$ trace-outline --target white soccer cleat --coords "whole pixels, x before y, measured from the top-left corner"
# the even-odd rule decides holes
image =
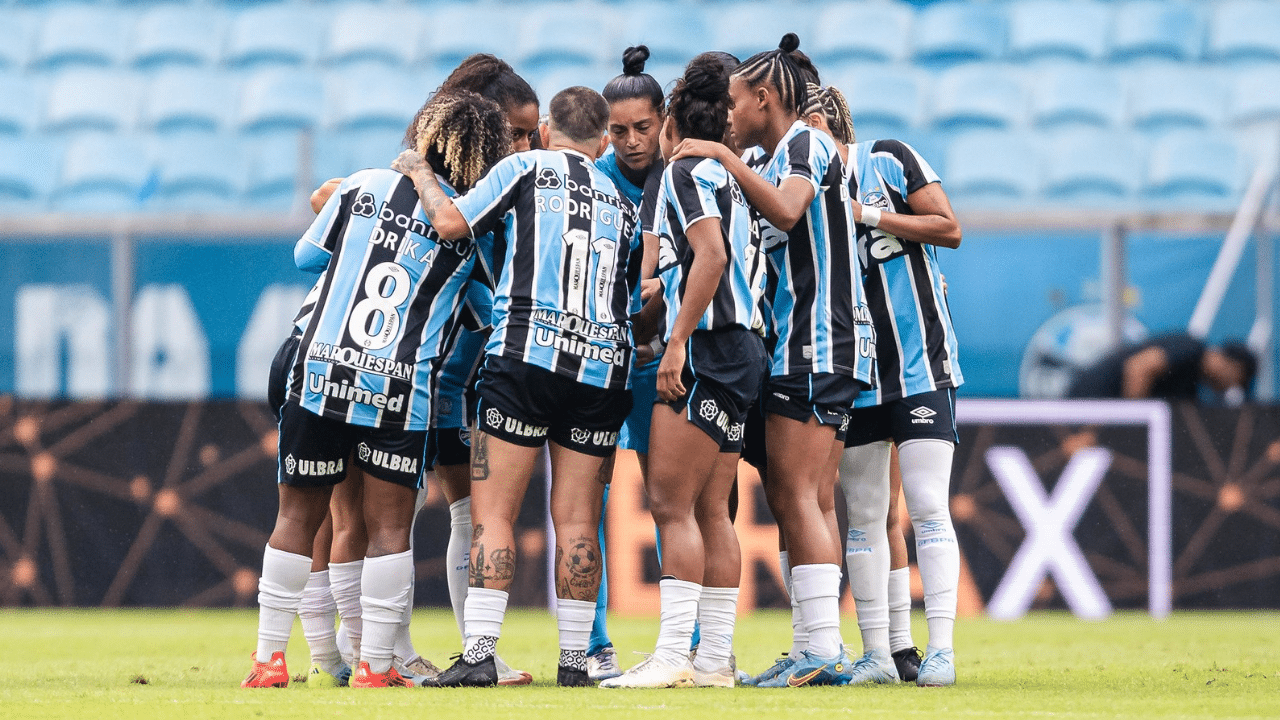
[[[600,688],[673,688],[694,686],[694,671],[691,664],[686,660],[682,665],[673,666],[663,663],[652,655],[619,676],[600,682]]]
[[[587,656],[587,672],[590,679],[598,682],[620,676],[622,672],[617,661],[617,654],[614,647],[609,646],[595,654]]]
[[[895,663],[885,649],[873,649],[867,651],[860,659],[853,663],[850,673],[849,685],[876,684],[894,684],[900,681]]]
[[[695,665],[692,669],[694,687],[718,687],[731,688],[735,686],[738,675],[733,662],[721,668],[710,671],[699,670]]]

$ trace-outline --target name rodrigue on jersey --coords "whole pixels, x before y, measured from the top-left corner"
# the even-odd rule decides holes
[[[597,323],[573,314],[555,310],[540,309],[532,311],[531,320],[534,325],[534,342],[541,347],[553,347],[557,350],[612,365],[623,365],[630,354],[627,334],[622,326]],[[594,344],[591,340],[605,341],[616,345],[606,346]]]
[[[363,371],[382,375],[405,381],[411,380],[415,368],[415,364],[399,362],[391,358],[378,357],[355,349],[318,342],[312,342],[308,350],[307,359],[322,361]]]
[[[386,394],[374,392],[352,385],[345,378],[337,383],[327,379],[319,373],[308,373],[308,389],[312,392],[333,398],[371,406],[380,409],[384,409],[394,413],[400,412],[404,409],[405,395],[401,394],[390,396]]]

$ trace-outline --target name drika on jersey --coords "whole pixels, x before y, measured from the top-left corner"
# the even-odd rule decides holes
[[[410,363],[402,363],[390,358],[378,357],[355,349],[324,343],[312,342],[307,355],[308,360],[318,360],[407,381],[411,379],[415,365]]]
[[[427,265],[432,264],[439,248],[450,249],[460,256],[465,256],[470,247],[462,241],[446,241],[434,235],[428,236],[431,227],[422,220],[394,211],[385,200],[378,211],[377,217],[383,223],[374,229],[370,237],[370,244],[379,245]],[[421,242],[414,242],[412,234],[431,239],[432,244],[424,250]],[[401,228],[402,232],[398,233],[386,228],[388,224]]]
[[[405,396],[401,394],[394,396],[374,392],[354,386],[344,379],[337,383],[327,380],[323,375],[316,373],[308,373],[308,387],[311,392],[334,398],[371,406],[380,409],[385,409],[391,412],[399,412],[403,410]]]

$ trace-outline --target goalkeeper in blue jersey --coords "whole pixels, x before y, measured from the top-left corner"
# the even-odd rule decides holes
[[[364,628],[353,687],[408,686],[392,665],[395,638],[408,602],[414,571],[408,536],[424,469],[433,366],[457,319],[463,288],[476,263],[476,246],[469,240],[440,241],[422,211],[411,181],[392,170],[364,170],[343,181],[294,250],[299,269],[323,273],[320,291],[292,362],[279,364],[288,396],[281,409],[278,451],[280,511],[265,552],[259,591],[260,618],[254,666],[242,687],[284,687],[289,680],[283,652],[311,570],[313,541],[327,513],[334,486],[353,474],[362,477],[368,545],[361,576],[361,606]],[[509,127],[499,106],[470,92],[437,94],[415,121],[416,152],[432,160],[453,186],[467,188],[509,150]]]
[[[836,88],[809,87],[808,122],[830,133],[839,142],[858,231],[858,249],[864,260],[866,296],[877,334],[878,385],[855,402],[841,465],[841,483],[848,507],[850,532],[846,560],[864,646],[864,656],[853,665],[851,684],[897,682],[896,653],[910,649],[910,638],[890,638],[890,547],[885,524],[890,505],[890,470],[892,443],[897,443],[903,492],[914,529],[930,639],[915,681],[922,686],[951,685],[955,680],[952,634],[956,609],[960,554],[949,510],[949,486],[952,454],[956,440],[954,414],[955,389],[963,382],[958,359],[958,349],[935,247],[958,248],[962,232],[935,172],[913,148],[897,140],[855,141],[852,124],[844,98]]]

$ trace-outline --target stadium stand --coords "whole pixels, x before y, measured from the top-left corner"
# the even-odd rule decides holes
[[[1120,5],[1116,10],[1112,32],[1111,59],[1119,61],[1146,59],[1163,59],[1177,61],[1188,61],[1200,57],[1204,42],[1204,29],[1200,10],[1194,5],[1176,0],[1137,0]]]
[[[907,65],[872,66],[849,66],[828,80],[843,91],[848,101],[856,129],[876,127],[894,134],[899,134],[924,123],[924,100],[926,96],[927,80],[923,71]]]
[[[31,60],[34,67],[47,70],[72,65],[109,66],[118,64],[123,58],[127,40],[127,19],[124,13],[114,8],[70,4],[55,6],[48,10],[42,21]]]
[[[801,40],[801,50],[806,52],[816,49],[808,46],[813,34],[814,14],[807,9],[801,10],[796,7],[778,3],[744,2],[733,4],[721,4],[712,6],[720,21],[712,23],[714,38],[709,47],[698,49],[729,52],[743,61],[758,52],[776,49],[783,34],[788,31],[796,33]]]
[[[513,39],[515,35],[517,15],[495,4],[474,5],[458,3],[440,6],[433,4],[426,18],[423,45],[437,67],[452,68],[466,57],[474,53],[491,53],[503,56],[509,55],[514,47]]]
[[[155,172],[154,197],[149,204],[155,209],[212,210],[231,207],[241,194],[245,174],[241,156],[241,144],[237,139],[224,136],[201,134],[174,135],[155,142],[153,152]]]
[[[318,124],[324,109],[323,87],[320,76],[302,69],[273,68],[255,72],[245,82],[242,90],[238,126],[242,131],[254,133],[285,129],[290,130],[314,129]]]
[[[232,67],[247,68],[255,65],[274,64],[302,66],[313,62],[319,53],[321,36],[320,11],[307,6],[282,4],[251,8],[235,15],[229,30],[225,55],[227,63]]]
[[[1076,64],[1044,68],[1037,73],[1031,89],[1030,119],[1033,126],[1044,128],[1072,124],[1083,124],[1104,127],[1118,127],[1123,121],[1125,113],[1125,95],[1123,86],[1117,74],[1096,66]]]
[[[814,61],[820,64],[870,61],[887,63],[905,61],[910,45],[909,41],[913,16],[909,8],[895,3],[846,3],[828,5],[820,11],[813,32],[813,40],[809,45]]]
[[[1225,132],[1182,130],[1169,133],[1155,140],[1151,146],[1143,191],[1148,197],[1166,201],[1212,203],[1229,210],[1229,202],[1241,188],[1246,177],[1236,143]]]
[[[1229,111],[1230,121],[1237,125],[1280,121],[1280,66],[1266,66],[1258,68],[1246,69],[1235,74]]]
[[[327,127],[337,130],[363,130],[384,129],[403,132],[426,96],[438,86],[443,78],[428,79],[424,74],[365,65],[349,67],[342,70],[327,73],[325,79],[325,93],[328,103]]]
[[[1021,70],[1002,65],[966,64],[944,71],[933,86],[933,103],[932,122],[938,130],[955,131],[978,127],[1008,129],[1023,125],[1027,106]]]
[[[211,7],[191,5],[163,5],[144,10],[134,27],[127,53],[131,64],[141,70],[170,65],[211,66],[220,60],[226,21],[225,14]]]
[[[579,7],[548,6],[521,23],[515,51],[515,59],[523,63],[551,68],[605,63],[610,49],[615,47],[611,30],[618,25],[600,14],[609,14],[610,10],[600,7],[588,13]],[[596,42],[584,42],[583,38],[593,38]]]
[[[56,185],[62,144],[47,140],[36,140],[20,137],[0,140],[0,211],[18,213],[42,209]]]
[[[0,70],[8,71],[22,68],[26,65],[33,42],[36,20],[27,12],[12,8],[4,7],[0,9]]]
[[[157,133],[166,133],[183,130],[199,130],[214,132],[224,129],[231,121],[230,114],[238,98],[236,84],[232,76],[221,70],[185,67],[173,67],[156,72],[151,78],[143,98],[141,126]]]
[[[1013,5],[1010,11],[1008,37],[1008,53],[1010,59],[1027,60],[1049,57],[1088,61],[1097,59],[1105,53],[1111,9],[1104,4],[1087,0],[1024,0]]]
[[[643,44],[649,48],[651,55],[646,68],[646,72],[654,66],[681,66],[689,60],[689,48],[700,46],[709,35],[701,8],[689,5],[661,4],[641,4],[627,14],[627,22],[620,28],[619,41],[613,55],[612,61],[620,72],[622,51],[627,47]],[[655,75],[659,82],[664,80]]]
[[[991,60],[1003,56],[1006,43],[1006,21],[1004,4],[979,2],[941,2],[926,7],[917,14],[914,30],[914,55],[917,62],[939,65],[978,60]]]
[[[1149,130],[1175,126],[1212,127],[1221,121],[1226,101],[1227,77],[1204,69],[1182,65],[1160,65],[1135,69],[1130,81],[1131,95],[1131,120],[1135,128]]]
[[[1136,193],[1142,174],[1138,140],[1126,132],[1082,127],[1055,131],[1044,138],[1040,145],[1044,150],[1043,190],[1047,198],[1085,205],[1114,206],[1127,201]]]
[[[138,78],[133,74],[123,70],[103,69],[71,69],[58,74],[51,83],[47,97],[44,128],[56,132],[99,130],[107,132],[124,132],[132,130],[136,115]]]
[[[1211,23],[1209,50],[1213,57],[1225,60],[1260,60],[1273,61],[1280,60],[1280,4],[1268,1],[1250,0],[1234,0],[1218,4]]]
[[[0,72],[0,97],[4,100],[0,104],[0,134],[20,135],[34,131],[38,125],[41,105],[40,91],[41,87],[32,79],[24,76]]]
[[[142,138],[132,135],[105,135],[97,133],[83,133],[73,138],[67,145],[62,159],[60,183],[51,195],[53,209],[66,213],[89,212],[124,212],[140,210],[143,202],[152,190],[154,179],[150,162],[151,154],[148,145]]]
[[[410,66],[420,60],[419,44],[422,38],[422,18],[417,9],[396,5],[360,4],[340,6],[329,21],[322,60],[326,65],[337,66],[354,63],[379,62],[392,66]]]
[[[949,195],[968,204],[983,206],[998,206],[1025,201],[1037,192],[1039,175],[1038,158],[1035,142],[1024,134],[1014,134],[986,131],[977,131],[958,136],[947,149],[946,166],[952,169],[944,179]]]

